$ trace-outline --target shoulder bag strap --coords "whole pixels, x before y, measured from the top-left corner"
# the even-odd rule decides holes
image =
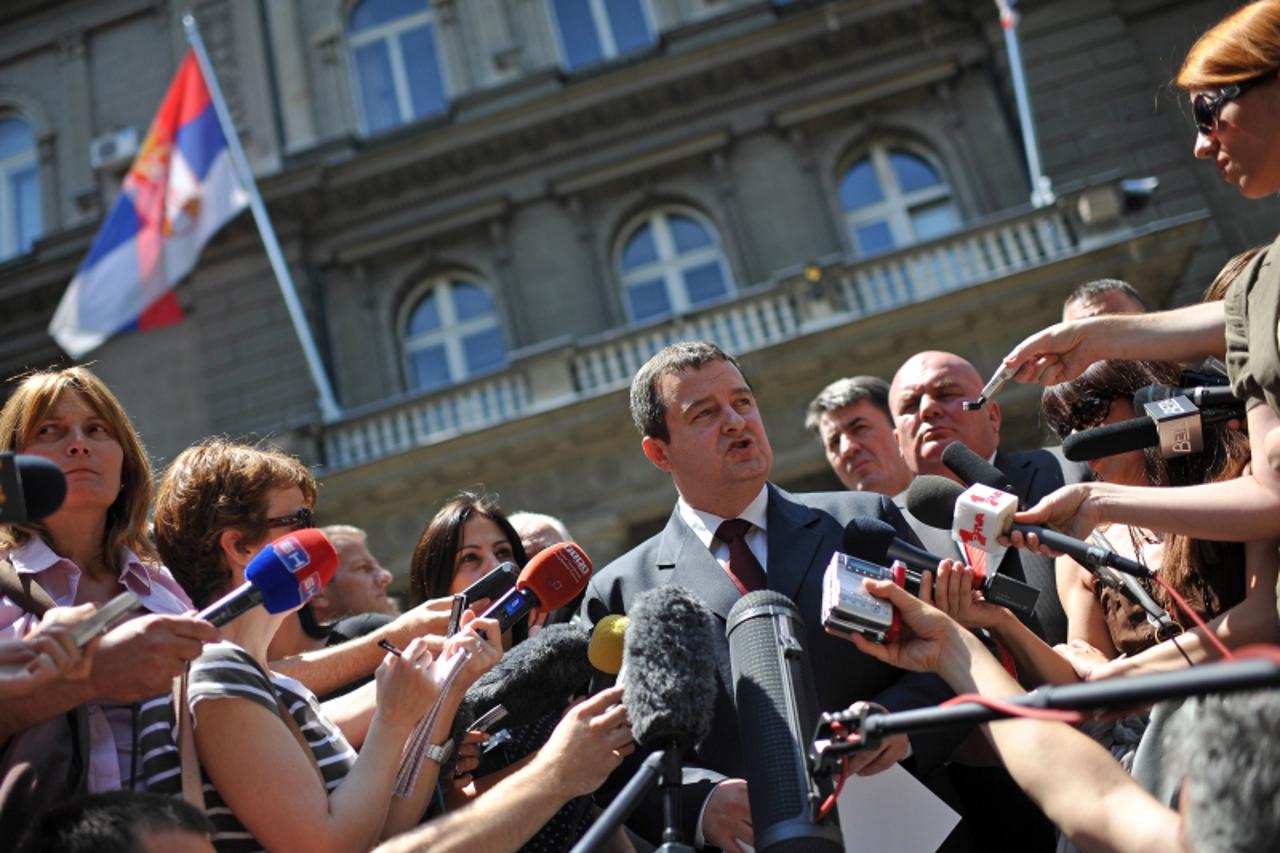
[[[56,605],[52,597],[32,578],[19,575],[15,567],[8,559],[0,558],[0,593],[6,595],[26,611],[38,617],[42,617],[46,611]]]
[[[182,675],[174,679],[173,689],[176,718],[178,722],[178,743],[181,767],[182,791],[183,799],[204,813],[205,807],[199,761],[194,738],[193,720],[187,700],[189,667]]]

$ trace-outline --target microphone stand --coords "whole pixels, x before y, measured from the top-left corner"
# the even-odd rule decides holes
[[[657,853],[694,853],[694,848],[682,842],[680,833],[681,813],[680,793],[683,781],[681,751],[673,740],[662,752],[662,778],[661,785],[663,797],[664,830],[662,837],[663,842],[657,849]]]
[[[657,853],[694,853],[694,848],[682,842],[680,836],[682,769],[681,751],[673,741],[667,747],[654,750],[646,757],[637,771],[591,827],[571,849],[569,853],[589,853],[603,848],[613,834],[639,805],[641,799],[660,784],[662,790],[664,826],[661,845],[656,848]]]
[[[640,801],[657,784],[665,756],[664,752],[656,751],[646,757],[637,771],[584,835],[571,849],[570,853],[590,853],[603,848],[608,840],[637,807]]]

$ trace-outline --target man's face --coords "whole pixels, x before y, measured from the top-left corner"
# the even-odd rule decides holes
[[[917,474],[935,474],[955,478],[941,461],[942,452],[952,441],[961,441],[981,457],[991,458],[999,444],[1000,410],[998,404],[989,401],[978,411],[963,411],[962,402],[977,399],[984,382],[974,367],[962,358],[948,353],[926,352],[912,357],[898,371],[890,390],[890,406],[895,418],[895,429],[900,449],[908,467]]]
[[[861,400],[849,405],[822,413],[818,422],[818,431],[829,463],[845,487],[851,490],[896,495],[909,485],[912,475],[901,456],[892,423],[882,410],[869,400]]]
[[[331,581],[317,598],[315,603],[325,622],[348,615],[373,612],[389,613],[386,590],[392,578],[391,573],[380,565],[368,549],[366,543],[354,538],[342,537],[334,542],[339,558],[339,565]]]
[[[726,512],[738,513],[763,487],[771,471],[772,453],[753,393],[736,367],[726,361],[716,361],[695,370],[663,376],[656,380],[658,392],[666,407],[666,422],[670,436],[668,441],[646,436],[643,443],[646,455],[657,467],[671,474],[678,491],[692,507],[727,517]]]

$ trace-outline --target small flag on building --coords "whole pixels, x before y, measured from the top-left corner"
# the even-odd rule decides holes
[[[226,140],[194,52],[187,52],[123,184],[120,195],[95,238],[88,255],[63,296],[48,331],[68,354],[77,358],[101,345],[106,339],[120,332],[158,328],[179,321],[182,315],[173,289],[194,267],[206,242],[249,203],[249,196],[236,176]]]

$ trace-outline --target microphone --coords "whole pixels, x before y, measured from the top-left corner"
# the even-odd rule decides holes
[[[1107,566],[1121,572],[1143,578],[1152,576],[1151,570],[1141,564],[1108,550],[1044,527],[1016,522],[1002,522],[999,527],[986,532],[990,538],[1008,533],[1012,530],[1037,534],[1043,544],[1053,550],[1069,555],[1088,570],[1095,570],[1099,566]],[[945,478],[931,475],[917,476],[908,491],[907,501],[909,511],[926,524],[943,529],[951,528],[958,500],[965,491],[957,484]],[[969,491],[987,489],[980,485],[974,485]]]
[[[1019,696],[1003,698],[1002,708],[971,702],[866,716],[860,726],[863,743],[875,744],[884,736],[959,725],[971,725],[1014,716],[1013,707],[1091,711],[1127,710],[1170,699],[1209,694],[1280,687],[1280,663],[1274,645],[1241,649],[1236,660],[1203,664],[1179,671],[1062,685],[1046,685]],[[822,716],[820,732],[835,721],[857,729],[857,715],[843,711]],[[853,750],[837,748],[836,754]]]
[[[514,588],[505,593],[486,610],[482,617],[496,619],[502,631],[508,630],[535,607],[548,611],[565,606],[586,587],[592,572],[592,562],[577,544],[570,542],[562,542],[543,550],[531,559],[521,572]]]
[[[715,618],[703,602],[681,586],[663,585],[639,595],[630,610],[631,622],[625,634],[622,665],[627,674],[624,685],[623,699],[636,743],[644,750],[662,750],[660,770],[664,807],[664,843],[681,843],[679,790],[682,783],[682,753],[695,747],[709,733],[714,711],[716,675],[714,670],[716,655]]]
[[[1071,461],[1088,461],[1135,450],[1158,447],[1163,458],[1174,458],[1203,451],[1203,426],[1246,417],[1243,403],[1233,396],[1229,387],[1204,386],[1185,388],[1163,385],[1150,385],[1138,390],[1133,397],[1134,409],[1145,412],[1146,416],[1106,425],[1072,434],[1063,440],[1063,455]]]
[[[996,466],[980,456],[959,440],[951,442],[943,451],[941,461],[950,470],[967,486],[980,483],[994,489],[1011,493],[1015,490],[1007,475]]]
[[[590,693],[594,694],[605,687],[619,675],[622,665],[626,631],[630,623],[629,617],[617,614],[609,614],[600,619],[596,624],[591,636],[587,651],[587,657],[592,667],[603,677],[598,679],[593,675]]]
[[[486,599],[493,599],[513,588],[517,582],[519,567],[513,562],[508,561],[500,564],[469,586],[461,593],[464,597],[465,606],[469,606],[474,602]]]
[[[935,572],[942,558],[898,538],[893,526],[879,519],[868,517],[856,517],[845,527],[841,549],[843,553],[879,565],[897,560],[909,567],[905,575],[905,590],[918,597],[922,575],[927,572]],[[1028,584],[995,572],[988,574],[983,569],[976,569],[975,578],[986,600],[1028,616],[1032,614],[1040,593],[1038,589]]]
[[[583,693],[595,671],[587,660],[590,636],[585,627],[571,623],[559,623],[546,626],[531,637],[508,650],[492,668],[481,676],[466,692],[458,716],[471,721],[500,704],[510,712],[504,721],[504,727],[512,727],[533,723],[546,715],[563,709],[570,699]]]
[[[245,570],[246,582],[199,612],[196,616],[220,627],[260,604],[271,614],[287,613],[302,605],[329,582],[337,568],[338,558],[336,551],[326,536],[319,529],[309,528],[292,532],[275,540],[253,557]]]
[[[65,476],[57,464],[43,457],[31,454],[18,454],[3,451],[0,455],[0,523],[17,524],[37,521],[57,511],[61,506],[65,498],[67,487]]]
[[[818,718],[819,709],[813,672],[806,658],[803,621],[795,604],[782,593],[762,589],[743,596],[729,612],[726,629],[741,743],[752,745],[742,753],[757,852],[843,851],[840,830],[829,822],[818,823],[816,819],[821,794],[808,769],[807,744]]]

